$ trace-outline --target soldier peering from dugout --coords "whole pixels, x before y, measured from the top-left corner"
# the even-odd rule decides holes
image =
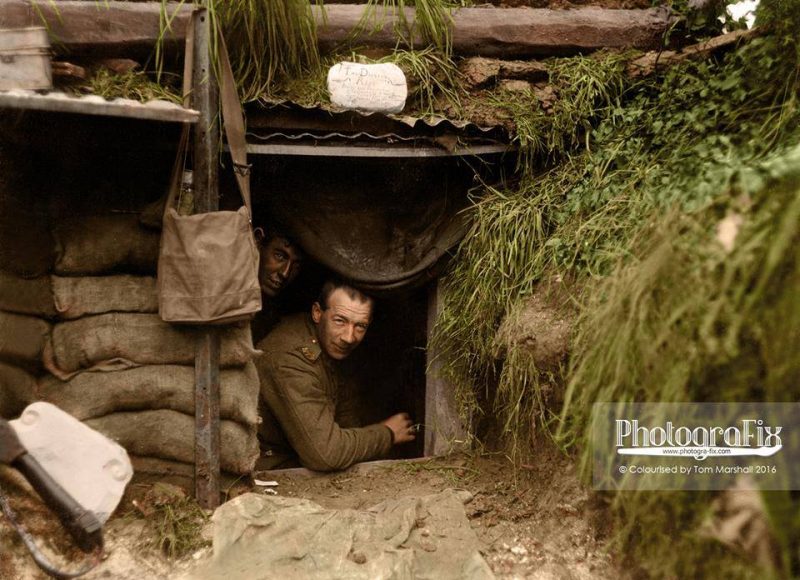
[[[280,226],[272,223],[255,229],[260,256],[258,277],[262,295],[262,310],[254,319],[251,324],[254,344],[264,338],[280,319],[278,297],[298,275],[301,269],[304,256],[302,250],[289,236],[285,234]]]
[[[399,412],[380,423],[359,427],[355,411],[354,389],[342,376],[340,365],[364,339],[372,318],[374,300],[339,280],[327,280],[309,314],[301,313],[283,319],[257,347],[264,352],[256,359],[261,385],[261,408],[262,422],[259,431],[262,454],[257,470],[302,466],[319,471],[330,471],[344,469],[355,463],[385,457],[393,446],[415,440],[415,432],[408,414]]]

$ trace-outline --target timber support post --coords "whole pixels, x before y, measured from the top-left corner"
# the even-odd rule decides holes
[[[218,113],[218,87],[211,55],[211,31],[210,20],[205,9],[200,9],[193,20],[194,28],[194,48],[192,78],[192,91],[194,107],[200,112],[200,118],[195,127],[193,145],[193,181],[195,200],[194,213],[204,213],[217,210],[219,206],[218,157],[217,147],[219,138]],[[220,338],[216,328],[205,327],[200,329],[196,346],[195,365],[195,418],[196,424],[195,447],[195,495],[200,505],[207,509],[214,509],[219,505],[220,483],[220,375],[219,371],[220,349]]]
[[[441,364],[437,358],[438,354],[431,347],[431,339],[436,320],[442,308],[442,295],[441,282],[437,279],[430,284],[428,291],[427,331],[428,345],[426,351],[427,364],[425,398],[425,417],[424,456],[429,457],[469,449],[468,433],[461,420],[453,386],[440,376]]]

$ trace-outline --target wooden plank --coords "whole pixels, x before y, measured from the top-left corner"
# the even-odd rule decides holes
[[[195,45],[192,78],[194,106],[200,111],[200,119],[195,126],[193,143],[194,153],[193,181],[195,200],[195,214],[218,210],[219,196],[217,148],[219,137],[219,127],[217,122],[218,102],[218,89],[210,56],[210,29],[208,16],[205,11],[200,11],[194,19],[194,31]],[[195,491],[198,502],[206,509],[214,509],[219,505],[220,481],[220,421],[219,417],[220,395],[219,367],[220,349],[220,339],[216,329],[207,327],[200,330],[197,345],[195,364],[196,386],[196,414]]]
[[[592,7],[565,10],[478,7],[453,10],[453,45],[455,53],[466,56],[499,56],[510,57],[559,55],[590,51],[605,47],[630,47],[653,50],[660,46],[664,31],[676,20],[664,7],[639,10],[616,10]],[[152,47],[160,35],[160,2],[139,3],[115,1],[93,2],[65,0],[53,3],[39,1],[37,5],[52,32],[54,48],[57,52],[120,52],[121,48]],[[389,11],[385,18],[383,9],[374,10],[371,26],[351,41],[351,32],[361,18],[365,5],[330,5],[325,8],[325,18],[320,7],[312,6],[318,25],[318,39],[322,51],[344,44],[391,50],[398,43],[393,27],[396,14]],[[15,27],[42,24],[36,13],[27,0],[6,0],[0,3],[0,27]],[[170,43],[184,40],[190,8],[188,4],[168,3],[167,12],[175,18],[165,40]],[[410,8],[405,10],[409,21],[413,21],[414,11]],[[422,47],[421,39],[415,39],[416,47]]]
[[[98,48],[106,48],[105,53],[123,52],[129,49],[152,49],[161,33],[161,2],[140,3],[113,1],[81,1],[71,0],[54,2],[45,0],[1,0],[0,5],[0,28],[16,28],[26,26],[40,26],[46,23],[54,51],[59,54],[97,53]],[[164,36],[165,44],[176,46],[184,40],[191,9],[190,3],[183,4],[171,2],[165,6],[171,24]]]
[[[16,91],[0,92],[0,108],[18,109],[103,116],[121,117],[157,121],[195,123],[199,117],[198,111],[184,108],[166,101],[151,101],[145,104],[127,99],[116,99],[109,101],[97,96],[74,97],[64,93],[57,92],[42,94],[32,91]]]
[[[651,75],[657,70],[672,66],[686,60],[699,60],[708,58],[711,54],[736,47],[739,43],[749,41],[762,33],[758,28],[748,30],[739,30],[712,38],[703,42],[683,48],[679,51],[662,51],[650,52],[628,63],[627,72],[631,77],[641,77]]]
[[[665,7],[640,10],[616,10],[593,7],[563,10],[516,8],[476,7],[454,10],[452,14],[453,28],[453,52],[463,56],[516,57],[562,55],[593,51],[604,47],[654,49],[661,45],[664,32],[676,20]],[[313,6],[318,24],[318,39],[321,50],[329,51],[346,41],[363,14],[364,5],[332,5],[325,8],[327,19],[323,19],[321,9]],[[398,40],[394,30],[395,13],[390,11],[386,17],[380,8],[374,12],[365,31],[357,36],[348,44],[390,50],[396,46]],[[414,20],[414,9],[406,8],[405,13],[409,22]],[[413,42],[418,48],[425,45],[417,36]]]
[[[206,509],[214,509],[219,505],[220,489],[220,422],[219,418],[220,396],[219,363],[220,343],[219,336],[214,329],[203,329],[198,336],[195,363],[195,379],[196,383],[195,404],[196,433],[195,450],[195,493],[198,503]]]
[[[454,387],[440,376],[441,365],[429,343],[427,351],[427,364],[425,408],[425,430],[424,453],[426,457],[466,450],[469,446],[467,432],[459,416]],[[440,281],[438,279],[430,285],[428,299],[427,334],[430,341],[435,323],[442,306]]]

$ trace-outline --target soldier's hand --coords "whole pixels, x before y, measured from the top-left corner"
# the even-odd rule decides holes
[[[411,419],[407,413],[400,413],[390,417],[381,423],[391,429],[394,435],[394,444],[399,444],[409,442],[414,440],[416,431],[413,426]]]

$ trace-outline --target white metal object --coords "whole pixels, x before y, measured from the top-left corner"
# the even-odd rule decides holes
[[[49,53],[50,45],[46,30],[42,27],[29,27],[14,29],[0,29],[0,90],[23,89],[48,89],[52,87],[52,76]]]
[[[391,63],[373,64],[363,64],[348,62],[335,64],[328,72],[327,83],[332,105],[348,109],[388,113],[400,113],[404,107],[407,96],[407,85],[403,71],[397,66]]]
[[[126,451],[119,445],[50,403],[37,402],[28,406],[19,418],[9,422],[27,451],[57,483],[87,510],[93,512],[101,523],[105,523],[116,508],[134,472]]]

